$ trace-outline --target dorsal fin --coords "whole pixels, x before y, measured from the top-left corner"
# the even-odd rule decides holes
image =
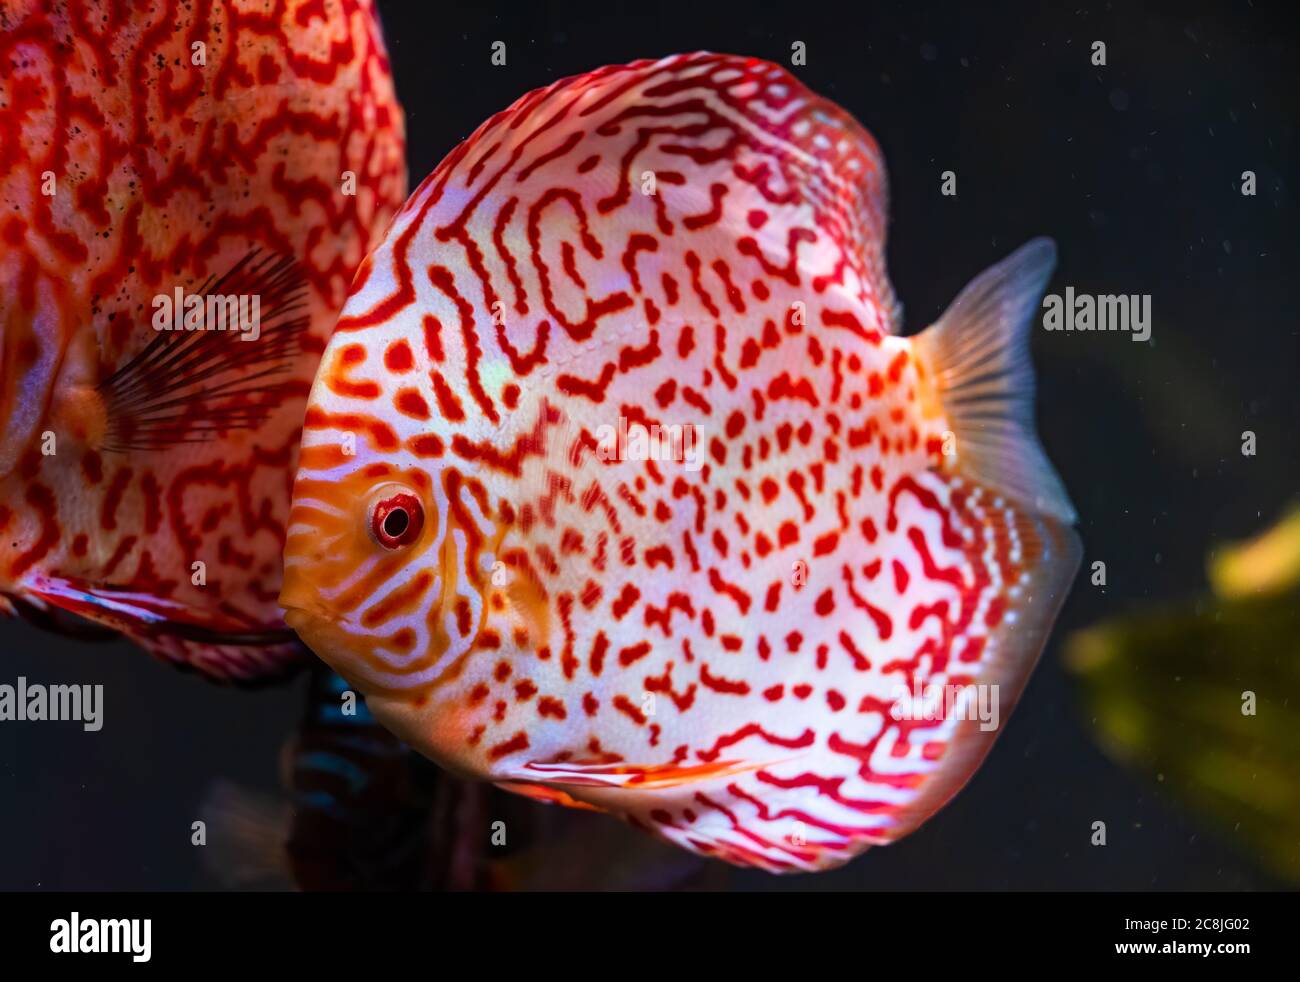
[[[880,330],[897,333],[900,316],[884,263],[887,184],[883,155],[873,137],[845,111],[813,93],[782,67],[756,58],[698,52],[598,69],[533,92],[488,121],[439,167],[426,185],[442,238],[461,234],[465,217],[484,197],[497,196],[506,221],[537,222],[507,198],[565,201],[588,222],[610,217],[642,196],[655,202],[657,243],[641,243],[666,264],[669,251],[688,268],[700,243],[676,230],[724,233],[747,260],[790,282],[797,278],[817,292],[836,287],[878,310]],[[550,306],[571,316],[559,325],[581,341],[589,335],[601,308],[619,310],[622,294],[591,298],[581,283],[566,306],[564,274],[542,267],[539,290]],[[461,207],[459,195],[439,197],[450,184],[469,194],[470,208]],[[628,259],[633,293],[643,288],[638,267]],[[598,247],[595,236],[581,240],[587,253]],[[656,175],[656,191],[643,190],[650,174]],[[822,250],[819,263],[808,262],[811,249]]]
[[[209,440],[231,430],[256,428],[281,404],[286,393],[284,379],[278,379],[301,353],[308,326],[305,277],[293,258],[262,254],[254,247],[220,278],[211,277],[189,296],[199,298],[200,317],[215,311],[217,323],[206,323],[203,328],[186,328],[188,297],[181,311],[174,311],[170,295],[154,308],[153,327],[159,332],[143,349],[99,384],[108,418],[102,448],[109,451],[150,450]],[[245,313],[256,310],[254,322],[230,328],[226,315],[233,309]],[[234,298],[235,308],[227,307],[219,298]]]
[[[901,330],[902,310],[887,274],[885,252],[888,203],[887,175],[883,155],[875,140],[860,123],[840,107],[800,87],[801,95],[808,102],[790,118],[791,139],[804,151],[815,158],[836,197],[824,206],[844,222],[846,247],[855,254],[860,265],[859,276],[865,280],[882,315],[882,328],[895,335]]]
[[[756,139],[784,142],[789,152],[786,161],[798,199],[813,208],[817,227],[833,236],[848,256],[858,277],[881,313],[883,329],[895,334],[900,330],[901,310],[886,271],[885,248],[888,201],[887,175],[883,155],[876,141],[862,125],[841,107],[813,93],[781,66],[755,58],[700,52],[680,57],[688,64],[697,60],[724,94],[740,96],[751,111],[746,121],[757,130]],[[665,86],[669,98],[680,86]],[[765,109],[770,116],[756,115],[755,109]],[[682,134],[681,142],[689,144],[690,134]]]

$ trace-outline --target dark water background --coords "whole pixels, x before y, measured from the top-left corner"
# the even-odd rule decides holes
[[[753,55],[788,64],[792,41],[808,44],[801,80],[859,117],[883,147],[892,186],[889,266],[910,334],[932,321],[969,279],[1033,235],[1053,235],[1061,256],[1051,290],[1152,295],[1153,344],[1135,344],[1126,334],[1035,334],[1040,434],[1081,515],[1086,562],[1106,561],[1110,587],[1094,588],[1081,576],[1018,709],[983,768],[953,803],[910,838],[828,875],[779,880],[755,873],[733,874],[735,888],[873,888],[1253,889],[1280,886],[1230,832],[1212,831],[1146,779],[1117,767],[1096,748],[1059,652],[1064,635],[1103,618],[1204,589],[1204,556],[1217,543],[1249,536],[1276,519],[1298,491],[1297,201],[1299,50],[1293,15],[1280,5],[1053,5],[1053,10],[931,8],[912,3],[826,6],[814,3],[599,6],[381,3],[400,98],[406,106],[412,187],[483,120],[532,88],[604,64],[703,48]],[[0,624],[0,680],[105,684],[106,726],[92,735],[73,723],[0,726],[0,889],[210,889],[188,834],[203,792],[218,776],[269,790],[277,786],[277,753],[301,711],[303,683],[254,692],[223,689],[166,668],[124,644],[80,645],[10,623]],[[1089,846],[1090,825],[1107,821],[1109,845]],[[938,193],[943,170],[957,172],[958,197]],[[1257,197],[1239,194],[1243,170],[1257,173]],[[1107,43],[1107,67],[1090,66],[1091,43]],[[490,45],[507,42],[507,67],[490,65]],[[1242,457],[1241,433],[1257,433],[1258,455]]]

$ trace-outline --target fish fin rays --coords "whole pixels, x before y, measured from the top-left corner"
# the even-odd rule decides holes
[[[99,384],[108,419],[102,449],[118,452],[156,450],[180,444],[208,441],[233,430],[258,428],[283,402],[293,381],[286,377],[303,351],[310,322],[307,310],[307,281],[299,264],[292,258],[261,253],[254,247],[219,278],[211,277],[185,300],[199,298],[200,326],[156,330],[156,337]],[[174,310],[167,322],[185,324],[189,313]],[[231,299],[236,304],[236,326],[230,327]],[[217,323],[206,323],[209,310]],[[158,295],[174,306],[172,296]],[[167,310],[160,306],[154,317]],[[253,324],[244,323],[246,313]]]
[[[957,471],[973,482],[1022,504],[1033,511],[1073,525],[1077,516],[1065,489],[1037,439],[1033,418],[1034,377],[1029,355],[1029,330],[1056,261],[1055,245],[1049,238],[1036,238],[974,279],[959,295],[936,323],[913,339],[922,368],[951,426]]]

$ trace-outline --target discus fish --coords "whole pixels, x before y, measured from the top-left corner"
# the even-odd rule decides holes
[[[905,338],[884,262],[886,176],[879,146],[855,120],[775,66],[755,59],[703,53],[603,68],[528,94],[461,143],[417,190],[360,271],[312,386],[286,544],[285,618],[315,652],[364,693],[376,718],[439,764],[543,800],[609,812],[691,851],[773,871],[824,870],[912,831],[954,795],[980,764],[998,730],[974,705],[1009,711],[1031,670],[1079,563],[1074,510],[1034,434],[1028,329],[1056,256],[1049,240],[1035,240],[975,279],[927,331]]]
[[[98,633],[80,617],[129,636],[157,656],[221,679],[252,680],[283,669],[302,652],[277,607],[282,547],[303,407],[316,364],[356,267],[406,195],[403,122],[371,0],[341,5],[294,0],[269,13],[228,5],[19,0],[0,9],[0,386],[0,610],[70,634]]]

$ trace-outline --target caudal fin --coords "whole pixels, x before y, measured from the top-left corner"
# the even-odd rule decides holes
[[[1037,439],[1033,418],[1034,377],[1029,355],[1029,331],[1057,257],[1053,241],[1037,237],[974,279],[957,297],[939,320],[913,340],[931,375],[954,436],[957,468],[965,478],[1025,506],[1028,510],[1073,524],[1077,516],[1063,485]]]

